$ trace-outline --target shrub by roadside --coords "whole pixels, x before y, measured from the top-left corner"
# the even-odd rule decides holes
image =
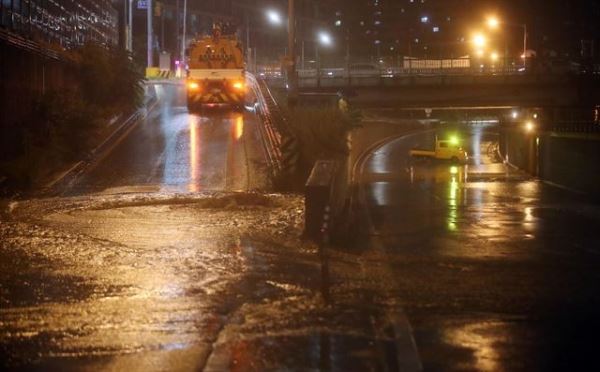
[[[143,100],[143,75],[140,68],[134,65],[126,52],[115,49],[107,49],[97,44],[88,44],[80,48],[67,53],[68,59],[72,61],[77,72],[75,84],[60,91],[48,91],[35,99],[30,116],[19,125],[11,128],[11,137],[17,141],[18,151],[14,157],[0,164],[0,176],[6,177],[8,187],[13,190],[26,190],[41,182],[58,170],[77,160],[82,159],[89,150],[99,143],[104,124],[114,117],[137,109]]]
[[[360,126],[361,116],[356,110],[346,114],[333,107],[307,107],[299,106],[292,108],[286,108],[285,113],[290,130],[298,142],[299,160],[296,165],[297,177],[295,189],[302,188],[312,168],[317,160],[338,160],[342,161],[348,156],[349,150],[347,139],[350,132]]]

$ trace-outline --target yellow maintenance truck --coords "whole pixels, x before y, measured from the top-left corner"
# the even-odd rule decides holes
[[[187,104],[190,111],[207,107],[211,107],[224,105],[239,108],[243,107],[245,100],[247,89],[245,76],[242,46],[235,35],[223,35],[219,27],[215,27],[211,35],[200,38],[192,43],[188,52],[189,57],[186,86],[187,90]]]
[[[458,137],[452,137],[448,140],[439,140],[436,138],[434,150],[424,149],[414,149],[410,150],[410,156],[418,158],[432,158],[440,160],[450,160],[453,162],[466,162],[468,159],[468,153],[460,146]]]

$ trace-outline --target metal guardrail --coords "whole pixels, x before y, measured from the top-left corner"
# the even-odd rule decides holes
[[[295,177],[300,157],[299,143],[291,131],[287,119],[281,110],[265,80],[257,80],[252,74],[247,74],[248,79],[256,94],[263,124],[260,127],[263,142],[271,168],[273,177],[276,187],[281,188],[287,188],[294,187],[289,182],[289,177]]]
[[[553,125],[549,129],[550,131],[558,133],[600,133],[600,123],[588,122],[570,122],[568,123],[557,123]]]
[[[256,96],[259,110],[259,114],[262,120],[262,125],[259,126],[264,148],[273,175],[277,175],[281,170],[282,159],[281,148],[282,137],[274,121],[274,112],[278,111],[278,107],[276,103],[264,81],[260,82],[251,74],[247,72],[246,77]]]

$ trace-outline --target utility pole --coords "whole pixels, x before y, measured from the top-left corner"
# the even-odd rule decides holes
[[[301,52],[301,69],[304,70],[305,70],[305,42],[303,39],[301,45],[302,45]]]
[[[152,25],[153,17],[153,11],[152,0],[147,0],[147,68],[153,67],[153,23]]]
[[[350,32],[350,28],[351,27],[347,26],[346,31],[346,54],[345,59],[346,65],[345,67],[349,82],[350,80]]]
[[[246,59],[247,66],[250,71],[254,72],[252,66],[253,65],[252,60],[252,49],[250,46],[250,19],[247,13],[245,13],[244,20],[245,18],[246,34],[246,39],[245,43],[246,47],[246,55],[247,61]]]
[[[297,86],[295,41],[296,37],[295,6],[295,0],[288,0],[288,59],[287,63],[288,87],[288,101],[293,104],[297,101]]]
[[[165,24],[164,9],[162,3],[161,5],[160,13],[161,27],[161,33],[160,48],[160,52],[165,51],[165,39],[164,41],[165,36],[165,32],[164,27],[165,29]]]
[[[123,35],[124,38],[123,43],[123,48],[128,51],[129,40],[128,42],[129,33],[128,12],[128,1],[130,0],[123,0]],[[0,9],[2,7],[1,3],[0,5]],[[31,4],[28,5],[31,6]]]
[[[175,41],[176,49],[175,54],[176,56],[180,56],[179,45],[180,45],[179,40],[180,20],[180,0],[176,0],[176,15],[175,19],[176,23],[175,34]]]
[[[133,5],[132,7],[133,0],[127,0],[129,4],[128,5],[128,29],[127,44],[127,48],[129,52],[133,52],[133,44],[132,27],[133,27],[132,23],[132,19]]]
[[[527,70],[527,40],[528,36],[527,29],[527,25],[525,24],[523,25],[524,33],[524,41],[523,54],[523,58],[524,70]]]
[[[187,0],[184,0],[183,11],[183,29],[182,34],[181,55],[181,63],[183,67],[184,71],[186,67],[185,57],[186,59],[186,53],[185,49],[186,45],[186,37],[187,15]]]

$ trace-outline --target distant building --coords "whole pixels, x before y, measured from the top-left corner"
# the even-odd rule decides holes
[[[96,42],[107,45],[118,45],[118,15],[110,0],[0,0],[0,27],[33,40],[61,46],[66,49],[78,46],[90,41]]]
[[[417,58],[448,58],[474,53],[471,43],[474,30],[482,30],[488,33],[490,41],[487,52],[496,52],[501,55],[506,52],[509,58],[520,58],[523,46],[523,25],[527,25],[528,35],[528,48],[537,51],[537,55],[568,59],[598,57],[600,46],[600,0],[499,0],[495,1],[477,0],[336,0],[335,10],[329,16],[329,27],[336,30],[339,40],[346,41],[353,59],[369,59],[410,56]],[[503,22],[497,32],[486,31],[485,18],[493,14]]]

